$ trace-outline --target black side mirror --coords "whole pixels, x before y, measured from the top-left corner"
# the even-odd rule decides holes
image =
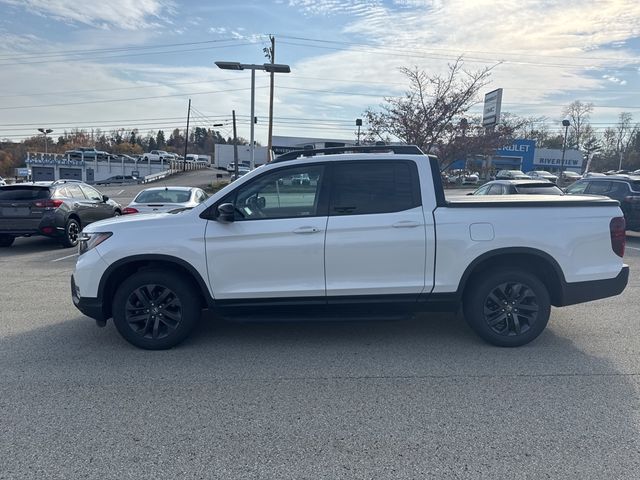
[[[109,199],[109,197],[105,195],[102,195],[102,200],[105,204]]]
[[[225,203],[218,206],[218,215],[217,220],[223,223],[229,223],[235,221],[235,208],[233,204],[229,203]]]
[[[470,196],[474,194],[474,192],[470,192],[465,195]]]

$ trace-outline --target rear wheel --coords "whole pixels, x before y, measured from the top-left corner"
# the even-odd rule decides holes
[[[67,223],[65,227],[65,231],[61,241],[62,246],[68,248],[77,246],[81,230],[80,223],[76,219],[72,218],[67,221]]]
[[[134,274],[123,282],[115,294],[112,307],[114,323],[120,334],[130,343],[140,348],[154,350],[171,348],[186,339],[196,324],[201,314],[200,298],[194,293],[194,286],[188,278],[178,273],[158,271],[143,271]]]
[[[502,268],[477,278],[469,288],[464,300],[464,313],[466,321],[477,334],[486,341],[497,346],[514,347],[526,344],[538,337],[547,325],[550,314],[550,296],[544,284],[534,275],[522,270],[510,268]]]
[[[9,247],[14,243],[15,237],[14,237],[10,235],[2,234],[4,235],[0,235],[0,247]]]

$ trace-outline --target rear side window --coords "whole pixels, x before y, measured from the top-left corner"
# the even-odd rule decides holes
[[[388,161],[336,163],[333,167],[330,207],[330,215],[350,215],[388,213],[402,211],[421,206],[417,169],[413,162],[399,161]]]
[[[587,193],[595,195],[603,195],[610,191],[611,187],[611,181],[597,181],[595,182],[591,182],[587,190]]]
[[[85,197],[82,191],[78,185],[69,184],[65,186],[67,187],[66,188],[69,193],[70,197],[76,199],[85,199]]]
[[[50,194],[49,188],[45,187],[23,186],[4,186],[0,188],[0,201],[27,200],[35,200],[49,198]]]
[[[640,181],[632,181],[631,183],[630,181],[631,188],[633,191],[640,192]]]

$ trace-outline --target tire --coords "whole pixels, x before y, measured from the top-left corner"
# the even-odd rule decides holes
[[[112,308],[114,323],[118,331],[129,343],[142,349],[155,350],[168,349],[177,345],[187,338],[199,320],[202,311],[199,297],[194,293],[196,288],[187,276],[177,273],[154,270],[136,272],[122,283],[114,296]]]
[[[78,245],[81,228],[80,223],[75,218],[70,218],[65,225],[65,229],[64,234],[61,240],[62,247],[69,248],[74,247]]]
[[[550,298],[547,288],[536,276],[518,268],[500,268],[492,272],[478,276],[465,293],[463,308],[465,318],[470,327],[484,340],[493,345],[504,347],[515,347],[525,345],[539,336],[547,325],[550,314]]]
[[[120,210],[115,210],[114,213],[114,215],[112,216],[117,217],[122,215],[122,214]]]
[[[0,248],[10,247],[14,242],[15,239],[16,238],[10,235],[0,235]]]

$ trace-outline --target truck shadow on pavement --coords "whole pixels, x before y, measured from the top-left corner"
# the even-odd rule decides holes
[[[21,333],[5,334],[0,339],[0,417],[4,431],[0,451],[7,479],[27,471],[71,478],[80,471],[92,478],[121,478],[125,475],[150,478],[191,478],[209,470],[228,478],[427,478],[582,478],[632,478],[638,471],[639,455],[637,373],[626,373],[605,359],[585,353],[550,327],[533,343],[513,350],[488,346],[476,338],[458,316],[439,314],[407,321],[364,323],[270,323],[241,324],[204,321],[187,343],[166,352],[136,350],[121,339],[110,321],[106,329],[97,329],[85,316]],[[169,450],[174,462],[159,462]]]

